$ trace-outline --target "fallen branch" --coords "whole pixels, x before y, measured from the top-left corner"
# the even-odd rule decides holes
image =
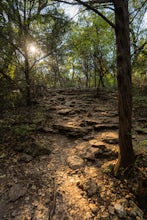
[[[49,212],[49,216],[48,220],[52,220],[53,217],[55,213],[56,205],[57,192],[56,189],[55,181],[53,179],[54,184],[53,193],[53,200],[51,204],[51,206]]]

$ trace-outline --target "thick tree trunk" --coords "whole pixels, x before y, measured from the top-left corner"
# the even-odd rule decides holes
[[[130,49],[129,26],[128,0],[97,0],[97,3],[101,4],[102,3],[107,3],[111,2],[114,4],[115,12],[115,25],[109,20],[95,8],[89,4],[84,1],[76,0],[76,1],[84,6],[88,9],[91,10],[103,18],[111,27],[115,29],[116,38],[117,56],[117,69],[118,91],[118,96],[119,104],[118,102],[119,122],[119,145],[120,149],[118,162],[115,168],[116,174],[120,166],[125,168],[129,166],[134,164],[135,158],[132,143],[131,129],[132,123],[132,95],[131,88],[132,84],[131,79],[131,62]]]
[[[126,0],[114,0],[115,12],[115,25],[116,25],[115,29],[116,35],[117,57],[117,69],[118,91],[118,98],[119,104],[118,102],[119,122],[119,144],[120,150],[118,162],[117,166],[115,171],[117,172],[120,166],[125,168],[129,166],[134,163],[135,159],[132,143],[131,129],[132,123],[131,124],[132,118],[132,107],[131,76],[131,69],[130,50],[129,27],[128,1]]]

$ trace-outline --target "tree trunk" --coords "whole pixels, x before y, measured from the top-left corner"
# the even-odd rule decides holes
[[[99,78],[98,87],[100,87],[104,88],[105,87],[103,79],[104,78],[104,74],[101,72],[104,70],[101,69],[99,73]]]
[[[30,73],[29,66],[29,62],[28,55],[27,46],[26,45],[28,44],[25,44],[25,65],[24,69],[25,67],[24,71],[26,83],[26,102],[29,107],[31,104],[31,95],[30,88],[31,90],[30,85],[30,75],[29,71]]]
[[[119,146],[120,150],[119,155],[118,162],[115,168],[115,173],[119,172],[118,171],[119,167],[123,167],[125,168],[129,166],[134,164],[135,159],[135,155],[133,150],[132,141],[131,129],[132,123],[132,94],[131,89],[132,85],[131,78],[131,61],[130,48],[129,25],[128,0],[97,0],[97,3],[101,4],[102,3],[106,3],[113,2],[115,10],[115,25],[109,20],[95,8],[89,4],[80,0],[75,0],[84,6],[88,9],[91,10],[103,18],[111,27],[115,29],[116,40],[117,54],[117,70],[118,92],[118,101],[119,123]]]
[[[31,97],[30,78],[30,74],[29,59],[28,44],[27,40],[29,35],[29,18],[27,21],[27,2],[28,1],[24,0],[24,7],[23,11],[24,15],[23,25],[23,29],[22,31],[24,39],[23,38],[24,42],[24,52],[25,64],[24,71],[26,83],[26,101],[28,106],[32,105],[31,104]]]
[[[95,67],[94,70],[94,87],[97,88],[97,72]]]
[[[131,131],[132,121],[132,95],[131,88],[132,84],[131,79],[131,62],[130,49],[129,26],[128,0],[114,0],[115,12],[115,23],[116,27],[115,28],[116,36],[117,58],[117,70],[118,92],[118,97],[119,127],[119,143],[120,151],[117,165],[116,166],[115,173],[117,173],[120,166],[125,168],[129,166],[134,163],[135,159],[134,151],[133,151]]]

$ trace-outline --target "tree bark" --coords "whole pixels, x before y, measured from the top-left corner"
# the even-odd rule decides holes
[[[31,95],[30,88],[31,90],[30,85],[30,73],[29,64],[28,53],[27,48],[27,44],[25,44],[25,48],[26,46],[25,51],[25,57],[24,55],[25,59],[25,65],[24,69],[25,67],[24,71],[26,83],[26,102],[29,107],[31,104]]]
[[[132,85],[131,74],[131,60],[130,49],[129,26],[129,20],[128,5],[128,1],[126,0],[114,0],[115,14],[115,32],[116,36],[117,58],[117,70],[118,92],[118,102],[119,124],[119,145],[120,151],[117,165],[115,171],[117,174],[119,167],[123,167],[125,168],[129,166],[134,163],[135,159],[132,143],[131,127],[132,125],[132,94],[131,89]]]

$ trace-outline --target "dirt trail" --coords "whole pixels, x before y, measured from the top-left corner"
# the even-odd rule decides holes
[[[31,220],[59,220],[63,219],[76,220],[111,220],[126,219],[130,220],[134,219],[139,220],[145,219],[142,211],[137,205],[134,197],[125,184],[111,175],[112,166],[116,161],[118,153],[118,133],[117,97],[115,93],[111,93],[102,92],[96,98],[93,90],[82,91],[64,90],[48,91],[47,96],[41,99],[37,107],[30,110],[29,115],[23,115],[23,123],[31,123],[38,123],[37,129],[31,133],[31,139],[42,144],[47,149],[49,153],[41,153],[32,157],[28,152],[22,152],[14,151],[8,142],[2,145],[3,152],[0,167],[1,168],[0,179],[1,186],[0,191],[0,219]],[[139,137],[142,142],[147,134],[136,134],[134,141],[135,144]],[[18,111],[15,116],[15,119],[18,114]],[[141,124],[143,122],[136,122]]]

